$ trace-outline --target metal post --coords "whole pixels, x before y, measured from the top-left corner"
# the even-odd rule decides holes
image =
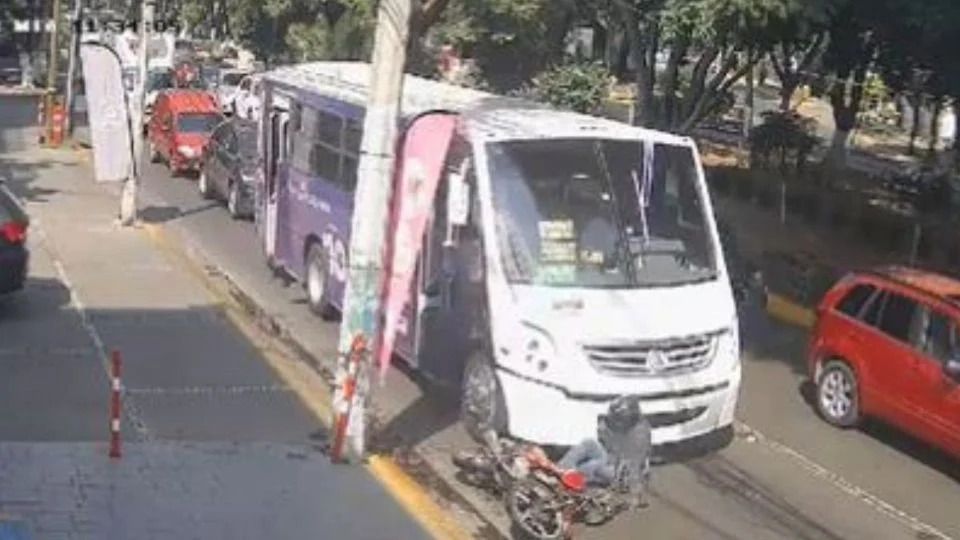
[[[412,4],[412,0],[380,0],[372,61],[371,84],[365,118],[354,207],[363,210],[354,213],[349,254],[349,270],[344,312],[339,342],[334,409],[340,427],[332,440],[341,442],[331,447],[331,459],[361,461],[365,452],[365,411],[369,396],[372,361],[380,342],[379,335],[381,324],[380,304],[383,279],[385,233],[387,222],[398,126],[398,120]],[[351,349],[358,337],[371,344],[360,366],[351,373]]]
[[[68,137],[72,134],[73,124],[73,115],[75,96],[75,76],[78,53],[81,34],[81,20],[83,8],[83,0],[74,0],[74,11],[71,19],[72,25],[72,30],[68,61],[68,69],[66,85],[65,123],[64,130],[66,136]]]
[[[132,109],[131,113],[134,142],[134,158],[131,168],[131,172],[124,184],[121,195],[120,216],[120,223],[124,226],[130,226],[135,224],[137,220],[137,194],[140,177],[142,173],[142,160],[144,149],[143,117],[145,101],[145,87],[147,76],[148,50],[148,41],[153,29],[155,0],[143,0],[141,22],[139,26],[140,34],[138,56],[138,83],[134,100],[130,105]]]
[[[60,0],[53,0],[52,17],[52,26],[50,36],[48,70],[47,78],[46,109],[45,130],[46,140],[49,140],[53,125],[53,116],[52,114],[53,106],[56,100],[57,86],[57,77],[59,53],[58,40],[61,4]]]

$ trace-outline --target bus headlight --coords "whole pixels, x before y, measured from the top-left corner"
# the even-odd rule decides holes
[[[730,368],[733,369],[739,365],[741,353],[739,331],[739,323],[735,318],[729,327],[718,335],[717,340],[717,355],[726,360],[722,360],[730,363]]]

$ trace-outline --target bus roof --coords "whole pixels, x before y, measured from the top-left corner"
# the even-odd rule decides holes
[[[690,139],[670,134],[646,129],[598,117],[552,109],[547,105],[517,98],[506,97],[406,74],[401,111],[403,117],[410,118],[426,112],[444,110],[462,114],[472,129],[493,140],[511,139],[601,136],[644,139],[671,144],[690,144]],[[365,107],[369,88],[370,64],[361,62],[313,62],[282,67],[263,74],[265,81],[278,83],[283,86],[315,93],[361,107]]]

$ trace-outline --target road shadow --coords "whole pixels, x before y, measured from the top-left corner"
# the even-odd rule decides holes
[[[156,224],[161,224],[173,221],[178,219],[207,211],[220,206],[215,202],[212,202],[184,210],[176,206],[156,206],[152,205],[141,209],[139,213],[140,220],[145,223]]]
[[[374,425],[372,441],[372,447],[382,451],[400,448],[411,448],[429,439],[436,434],[459,422],[459,389],[453,385],[428,378],[421,373],[410,368],[405,362],[395,359],[393,364],[400,373],[416,385],[418,396],[414,402],[382,424]]]
[[[949,456],[945,452],[918,439],[894,426],[873,418],[865,418],[859,427],[860,431],[885,445],[895,449],[906,456],[927,466],[960,483],[960,470],[957,466],[956,458]],[[812,414],[819,416],[816,405],[816,386],[808,380],[801,384],[798,391],[804,401],[810,408]]]
[[[865,419],[860,427],[861,431],[886,445],[942,474],[960,484],[960,467],[958,467],[956,458],[949,456],[944,452],[884,422],[874,419]]]
[[[51,196],[58,194],[59,190],[45,188],[35,185],[38,175],[37,170],[49,168],[58,163],[54,161],[32,162],[23,162],[16,160],[9,160],[0,148],[0,177],[22,202],[36,202],[43,203],[48,201]]]
[[[71,302],[71,293],[59,280],[33,277],[28,276],[22,290],[13,293],[6,296],[0,296],[0,322],[21,320],[27,317],[43,316],[55,313],[60,311]]]
[[[158,307],[154,301],[145,301],[143,306],[121,309],[98,307],[98,297],[83,298],[85,307],[80,311],[72,301],[71,290],[58,278],[31,274],[22,292],[0,299],[0,367],[5,375],[0,378],[0,410],[30,412],[0,415],[0,440],[31,441],[106,441],[110,387],[108,355],[117,350],[123,359],[123,439],[135,442],[151,440],[248,442],[261,441],[295,444],[307,449],[316,449],[326,431],[320,420],[301,405],[295,393],[271,371],[260,350],[226,317],[219,306],[202,304],[170,309]]]
[[[735,433],[732,425],[682,442],[664,444],[655,447],[651,462],[655,465],[681,464],[704,458],[713,455],[729,446],[734,439]]]

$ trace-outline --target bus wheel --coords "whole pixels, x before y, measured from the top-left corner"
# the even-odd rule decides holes
[[[477,351],[468,359],[463,378],[461,400],[461,422],[469,434],[478,442],[484,441],[483,433],[491,429],[500,434],[505,432],[507,428],[507,413],[504,395],[492,363],[482,352]]]
[[[332,320],[335,316],[335,309],[329,301],[327,284],[329,275],[328,266],[321,245],[315,242],[310,247],[308,251],[306,278],[305,286],[311,311],[325,320]]]

